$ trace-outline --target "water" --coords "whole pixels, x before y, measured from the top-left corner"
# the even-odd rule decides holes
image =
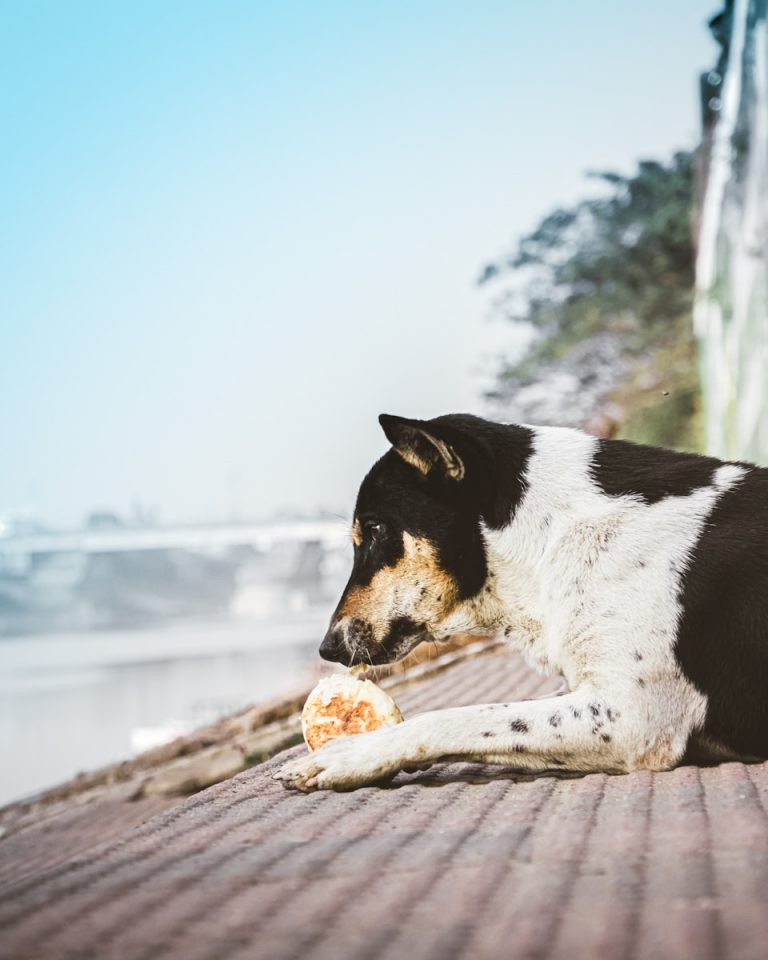
[[[137,630],[105,631],[0,638],[0,804],[21,799],[77,774],[132,756],[131,733],[142,727],[159,727],[171,720],[190,730],[244,706],[294,692],[312,682],[319,644],[330,612],[323,606],[271,620],[222,619]]]

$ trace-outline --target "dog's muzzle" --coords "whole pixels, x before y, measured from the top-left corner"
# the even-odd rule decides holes
[[[337,662],[343,662],[348,665],[365,662],[372,663],[376,662],[375,654],[383,651],[376,651],[376,646],[373,640],[373,631],[371,625],[359,618],[342,618],[341,620],[333,621],[320,647],[319,652],[324,659]]]
[[[324,659],[333,662],[346,662],[349,658],[349,652],[345,643],[344,634],[342,630],[338,628],[331,627],[326,634],[320,646],[319,651],[320,656]]]
[[[431,638],[424,626],[406,618],[400,618],[389,625],[388,632],[383,642],[375,642],[372,625],[358,618],[344,618],[332,623],[321,644],[319,651],[321,657],[329,661],[342,663],[346,666],[352,666],[357,664],[380,665],[397,661],[407,654],[417,643]]]

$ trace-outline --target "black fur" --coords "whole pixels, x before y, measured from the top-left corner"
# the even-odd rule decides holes
[[[510,522],[527,489],[525,474],[528,461],[533,451],[533,432],[527,427],[494,423],[472,415],[455,414],[438,417],[428,422],[440,437],[455,444],[459,452],[466,455],[468,485],[476,500],[480,518],[491,528],[499,529]]]
[[[376,572],[386,566],[394,567],[403,556],[403,532],[426,538],[435,546],[442,568],[455,577],[462,599],[476,594],[486,582],[487,570],[476,505],[459,490],[447,487],[445,483],[421,475],[417,469],[404,462],[396,452],[391,450],[375,464],[361,485],[354,514],[365,532],[365,523],[374,520],[384,526],[382,537],[374,541],[364,536],[362,544],[355,547],[350,585],[368,585]]]
[[[684,575],[681,596],[683,610],[675,652],[685,675],[709,698],[704,732],[737,752],[755,756],[768,756],[768,469],[752,468],[747,476],[722,496],[709,518]]]
[[[715,470],[723,464],[715,458],[689,453],[682,453],[660,448],[645,446],[622,440],[600,440],[597,452],[592,463],[592,477],[608,496],[636,495],[650,505],[668,496],[686,496],[696,488],[710,484]]]
[[[368,520],[384,523],[385,534],[377,541],[365,541],[356,548],[350,585],[367,585],[382,566],[394,566],[403,555],[403,532],[427,538],[436,549],[441,567],[456,579],[460,600],[473,596],[485,585],[488,573],[480,527],[481,521],[496,529],[508,523],[525,492],[525,467],[532,450],[532,433],[527,428],[495,424],[467,415],[448,415],[429,421],[400,421],[421,426],[453,447],[466,465],[466,477],[460,481],[447,478],[436,468],[424,475],[392,449],[375,464],[362,483],[355,508],[355,516],[363,528]]]

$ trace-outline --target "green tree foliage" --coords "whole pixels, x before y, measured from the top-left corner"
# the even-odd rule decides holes
[[[512,396],[516,388],[532,381],[540,364],[561,361],[575,345],[598,334],[609,334],[618,344],[630,375],[610,399],[613,409],[622,411],[617,433],[645,442],[688,448],[696,446],[697,371],[691,321],[694,272],[694,254],[691,219],[694,189],[694,156],[681,151],[667,164],[651,161],[640,162],[636,173],[628,177],[606,172],[590,175],[603,183],[604,193],[568,209],[559,209],[546,216],[532,233],[522,238],[512,256],[486,266],[479,283],[499,285],[496,309],[509,320],[529,325],[535,333],[526,356],[500,370],[494,396]]]

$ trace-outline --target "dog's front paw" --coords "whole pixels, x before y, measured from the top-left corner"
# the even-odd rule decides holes
[[[337,739],[314,752],[285,763],[273,776],[287,788],[308,791],[318,789],[351,790],[394,776],[403,766],[406,759],[396,754],[392,730],[382,730]]]

